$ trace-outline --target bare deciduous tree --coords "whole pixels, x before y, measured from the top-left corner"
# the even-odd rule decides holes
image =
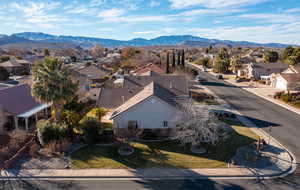
[[[209,107],[207,106],[201,106],[193,104],[193,100],[189,100],[187,103],[183,103],[180,107],[181,112],[178,114],[177,118],[176,137],[182,144],[186,144],[190,143],[193,145],[199,145],[203,142],[211,143],[212,144],[216,144],[220,139],[220,134],[221,130],[225,128],[225,124],[218,120],[214,113],[210,112]]]

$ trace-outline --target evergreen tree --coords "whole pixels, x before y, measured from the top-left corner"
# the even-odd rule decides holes
[[[278,52],[274,51],[269,51],[265,52],[263,56],[266,63],[270,63],[277,62],[279,58],[279,56]]]
[[[169,52],[167,52],[167,56],[166,65],[166,73],[169,74],[170,73],[169,62]]]
[[[176,59],[174,50],[173,49],[172,58],[172,66],[174,70],[176,66]]]
[[[186,51],[182,50],[181,63],[183,69],[185,66],[185,52]]]
[[[294,50],[296,50],[291,46],[287,46],[289,47],[286,47],[283,53],[283,59],[287,59],[292,55]]]
[[[230,66],[230,62],[229,55],[226,48],[222,48],[218,54],[217,55],[216,62],[215,60],[214,67],[214,71],[218,73],[223,73],[228,71]]]
[[[9,79],[9,73],[6,68],[0,66],[0,81],[5,81]]]
[[[180,51],[178,51],[177,54],[177,64],[179,67],[180,63]]]

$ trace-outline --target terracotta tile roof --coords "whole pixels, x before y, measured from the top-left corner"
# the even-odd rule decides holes
[[[165,70],[157,65],[151,63],[143,67],[137,69],[137,71],[136,69],[134,73],[138,75],[142,75],[143,74],[151,71],[155,72],[159,74],[164,74],[165,72]]]
[[[111,117],[113,118],[118,115],[124,112],[138,104],[142,102],[150,97],[154,96],[158,98],[163,101],[172,106],[176,106],[176,101],[174,100],[176,97],[176,95],[160,85],[154,82],[151,82],[151,83],[144,87],[144,89],[142,90],[123,104],[119,107],[116,110],[112,115]]]
[[[21,85],[2,89],[0,89],[0,106],[6,111],[14,115],[18,115],[30,110],[36,107],[42,105],[34,99],[31,94],[31,88],[29,85],[25,84]]]

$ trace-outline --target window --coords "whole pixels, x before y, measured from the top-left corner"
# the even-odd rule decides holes
[[[168,127],[168,121],[163,121],[163,125],[164,127]]]

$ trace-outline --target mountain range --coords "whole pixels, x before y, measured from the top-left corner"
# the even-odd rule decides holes
[[[119,40],[99,38],[88,37],[72,36],[59,36],[42,33],[28,32],[23,33],[16,33],[9,36],[0,34],[0,47],[4,48],[15,47],[28,48],[32,48],[36,46],[35,48],[68,48],[89,48],[95,45],[101,45],[108,48],[112,48],[128,46],[135,46],[139,47],[146,46],[175,46],[179,45],[192,46],[198,46],[202,47],[207,46],[229,46],[233,47],[238,46],[257,47],[261,47],[284,48],[290,44],[270,43],[265,44],[245,41],[237,41],[223,40],[203,38],[195,36],[189,35],[178,35],[162,36],[155,38],[151,39],[137,38],[127,41],[123,40]]]

